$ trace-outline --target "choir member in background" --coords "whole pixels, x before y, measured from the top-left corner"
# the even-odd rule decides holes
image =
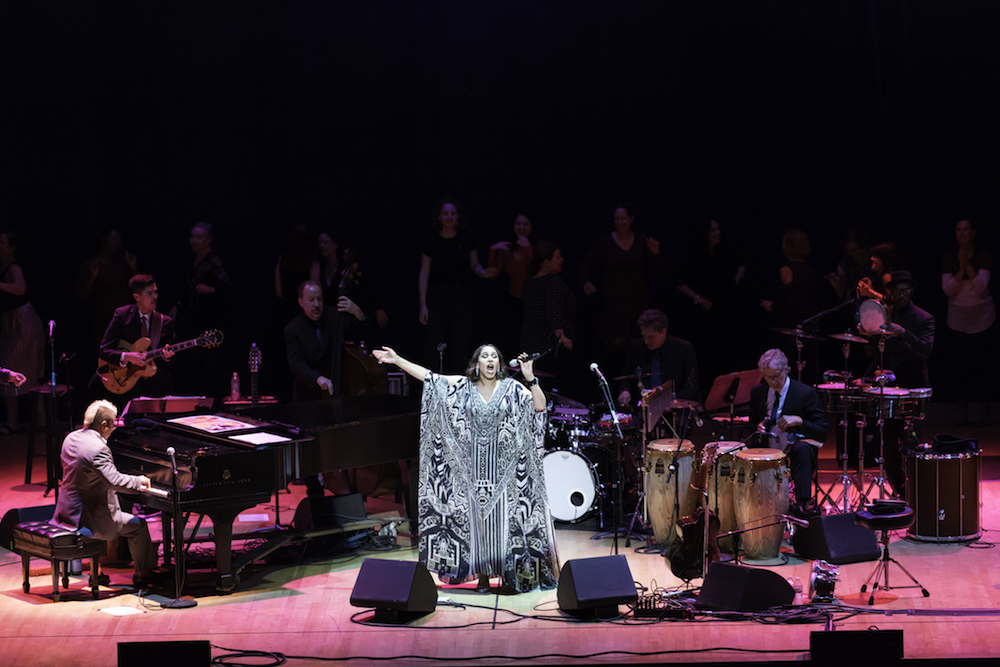
[[[418,276],[419,320],[423,328],[423,360],[433,367],[439,366],[439,352],[444,352],[444,368],[459,368],[463,362],[464,351],[470,348],[473,331],[472,277],[494,278],[499,274],[496,268],[483,268],[479,261],[476,240],[468,224],[468,217],[462,202],[452,197],[446,197],[436,206],[432,229],[428,231],[421,245],[421,268]]]

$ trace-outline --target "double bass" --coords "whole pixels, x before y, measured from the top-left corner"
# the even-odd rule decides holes
[[[362,341],[346,341],[344,332],[346,314],[336,310],[336,323],[332,350],[340,351],[340,372],[338,377],[331,377],[335,385],[334,395],[349,397],[384,394],[388,394],[388,377],[386,367],[379,364],[365,348]],[[337,301],[344,296],[350,296],[357,286],[357,279],[361,275],[353,250],[345,249],[343,255],[344,269],[338,282],[337,293]],[[332,306],[336,308],[336,302]]]

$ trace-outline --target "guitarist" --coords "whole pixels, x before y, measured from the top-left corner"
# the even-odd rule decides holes
[[[124,351],[119,350],[119,341],[134,342],[147,336],[150,340],[149,350],[165,347],[162,356],[164,360],[169,360],[175,353],[167,347],[174,335],[174,323],[171,318],[157,311],[158,291],[153,275],[137,274],[130,279],[129,286],[135,303],[117,308],[105,332],[100,346],[99,357],[103,362],[124,367],[130,364],[146,366],[146,352]],[[134,395],[166,395],[170,393],[170,375],[162,370],[151,377],[140,379],[132,390],[122,395],[126,401]]]

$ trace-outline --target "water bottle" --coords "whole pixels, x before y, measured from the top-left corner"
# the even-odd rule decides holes
[[[238,372],[233,372],[231,383],[231,387],[230,400],[235,402],[241,400],[240,381]]]

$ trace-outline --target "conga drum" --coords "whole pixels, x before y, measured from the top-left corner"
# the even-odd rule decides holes
[[[736,520],[741,530],[778,522],[774,525],[749,530],[740,534],[740,541],[743,547],[744,558],[754,560],[776,559],[779,555],[784,528],[779,516],[787,513],[789,508],[789,485],[790,473],[787,456],[781,450],[766,448],[740,450],[735,456],[732,473],[734,488],[733,498]]]
[[[647,511],[656,541],[660,544],[669,547],[678,540],[676,509],[689,485],[692,473],[693,453],[693,443],[689,440],[684,440],[682,444],[678,439],[659,439],[647,444],[645,482]],[[676,451],[677,470],[671,475],[669,467]]]
[[[741,443],[734,441],[719,441],[707,444],[707,448],[716,445],[718,453],[714,464],[709,471],[707,480],[708,504],[709,509],[716,513],[720,521],[719,534],[734,530],[737,526],[733,497],[734,487],[731,474],[736,450],[745,446]],[[729,553],[734,553],[736,541],[734,537],[718,538],[718,545],[720,549]]]

